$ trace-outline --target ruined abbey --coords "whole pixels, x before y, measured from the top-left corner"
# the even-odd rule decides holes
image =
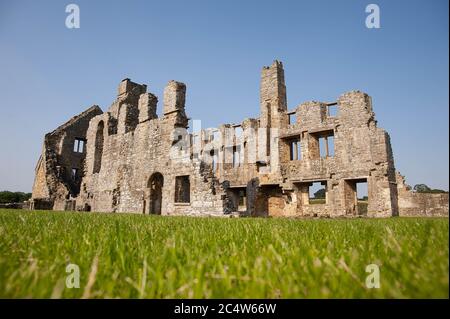
[[[343,94],[334,102],[304,102],[290,111],[287,104],[283,64],[276,60],[271,66],[262,68],[260,91],[260,118],[249,118],[234,124],[224,124],[215,129],[195,129],[185,111],[186,85],[180,82],[169,81],[164,91],[162,117],[157,116],[158,97],[147,91],[147,86],[125,79],[119,84],[117,97],[106,113],[97,106],[91,107],[45,136],[41,155],[36,166],[30,209],[76,210],[102,212],[131,212],[143,214],[225,216],[364,216],[375,217],[427,215],[432,216],[448,216],[448,194],[419,194],[411,191],[395,168],[393,154],[388,133],[377,126],[371,98],[363,92],[353,91]],[[323,188],[323,200],[312,198],[310,189],[314,183]],[[368,186],[364,207],[357,195],[358,186],[363,183]]]

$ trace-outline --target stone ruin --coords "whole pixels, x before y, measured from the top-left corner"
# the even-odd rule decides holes
[[[251,216],[308,216],[312,217],[359,216],[382,217],[405,215],[448,216],[448,194],[416,194],[405,184],[402,176],[395,169],[389,134],[377,126],[371,98],[363,92],[353,91],[343,94],[333,103],[312,101],[300,104],[292,111],[288,110],[283,64],[276,60],[272,65],[262,69],[260,91],[260,118],[247,118],[239,124],[223,124],[219,128],[192,130],[185,110],[186,84],[170,80],[165,88],[162,118],[157,116],[157,96],[147,91],[147,86],[125,79],[119,84],[117,98],[106,113],[97,106],[93,106],[45,136],[42,153],[37,164],[30,209],[74,210],[104,212],[132,212],[146,214],[216,216],[230,215]],[[319,200],[310,197],[310,188],[317,183],[323,187],[324,198]],[[367,199],[364,203],[357,197],[357,188],[362,183],[367,184]]]

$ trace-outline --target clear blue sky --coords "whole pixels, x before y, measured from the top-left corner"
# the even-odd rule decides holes
[[[175,79],[187,83],[187,111],[190,117],[202,120],[205,128],[240,121],[246,117],[257,117],[259,112],[259,79],[261,67],[277,59],[284,62],[289,109],[307,100],[333,101],[344,92],[358,88],[372,96],[378,124],[390,132],[397,169],[406,176],[408,184],[425,183],[432,187],[448,189],[449,145],[449,82],[448,1],[349,1],[110,1],[0,1],[0,131],[1,135],[0,160],[0,189],[31,191],[34,175],[34,168],[40,153],[44,135],[94,103],[106,110],[115,97],[118,83],[126,77],[149,86],[149,90],[160,97],[159,110],[162,106],[162,90],[168,80]],[[365,28],[365,6],[370,3],[377,3],[381,10],[381,29]],[[70,3],[78,3],[81,13],[81,29],[66,29],[65,6]]]

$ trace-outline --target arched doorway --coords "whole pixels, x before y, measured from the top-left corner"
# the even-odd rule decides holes
[[[157,171],[156,173],[152,174],[149,179],[147,187],[149,190],[149,201],[148,210],[149,214],[154,214],[161,215],[162,199],[162,190],[164,182],[163,175]]]

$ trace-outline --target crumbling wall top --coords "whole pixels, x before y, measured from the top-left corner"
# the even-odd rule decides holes
[[[147,90],[147,85],[143,84],[140,84],[133,82],[128,78],[122,80],[119,85],[118,88],[118,96],[119,98],[127,94],[139,95],[146,92]]]
[[[170,113],[174,111],[183,111],[185,107],[186,84],[172,80],[169,81],[164,90],[164,104],[163,108],[164,114]]]

